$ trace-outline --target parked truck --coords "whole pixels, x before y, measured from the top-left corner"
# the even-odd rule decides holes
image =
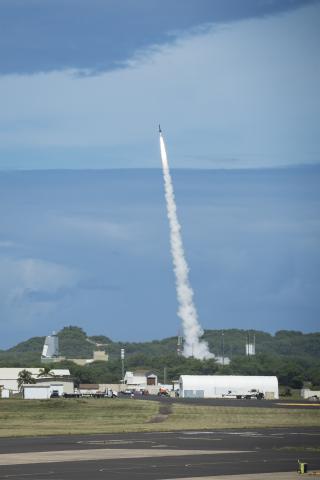
[[[254,398],[260,400],[264,398],[264,394],[258,390],[256,389],[252,389],[247,392],[242,393],[229,391],[228,392],[227,394],[223,394],[222,397],[241,399],[252,399]]]

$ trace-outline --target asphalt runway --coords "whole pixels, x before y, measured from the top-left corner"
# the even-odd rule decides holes
[[[0,438],[0,479],[39,479],[66,480],[99,479],[136,480],[145,478],[151,480],[208,477],[213,476],[279,472],[292,472],[292,478],[296,477],[295,472],[298,458],[308,463],[311,470],[320,470],[320,428],[280,428],[273,429],[190,431],[92,435],[39,437],[29,438]]]

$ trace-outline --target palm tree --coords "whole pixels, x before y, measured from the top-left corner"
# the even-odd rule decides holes
[[[25,369],[19,372],[18,379],[18,387],[20,391],[21,389],[23,384],[32,384],[36,383],[36,381],[32,376],[31,372]]]
[[[51,372],[51,367],[49,366],[44,366],[40,371],[38,375],[38,377],[45,377],[50,376],[50,377],[54,376],[54,374],[49,372]]]

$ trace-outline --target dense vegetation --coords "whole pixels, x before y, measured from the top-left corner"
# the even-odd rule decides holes
[[[110,338],[103,336],[88,337],[82,329],[77,327],[66,327],[59,332],[60,354],[69,358],[90,358],[97,347],[106,349],[110,357],[110,362],[95,362],[82,368],[69,360],[56,364],[54,368],[61,367],[69,368],[77,383],[108,383],[118,382],[121,377],[120,348],[125,348],[126,352],[125,369],[137,369],[152,370],[158,374],[160,382],[164,380],[164,375],[168,382],[178,378],[180,374],[235,374],[278,375],[280,384],[294,388],[301,388],[305,382],[315,387],[320,387],[320,333],[305,334],[295,331],[280,331],[273,335],[259,331],[249,331],[251,338],[255,335],[257,356],[247,358],[244,354],[247,331],[234,329],[225,331],[207,330],[204,337],[208,342],[211,350],[217,355],[221,355],[223,348],[225,356],[231,357],[231,363],[227,366],[218,365],[214,360],[201,361],[191,358],[177,357],[176,348],[177,339],[173,337],[158,341],[135,343],[121,342],[113,342]],[[34,337],[5,351],[0,351],[0,366],[41,366],[40,357],[45,337]]]

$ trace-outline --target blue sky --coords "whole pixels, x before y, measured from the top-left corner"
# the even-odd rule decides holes
[[[162,183],[157,128],[160,121],[167,144],[188,261],[201,323],[206,328],[254,328],[272,331],[283,328],[311,331],[318,330],[319,306],[319,222],[320,80],[319,39],[320,1],[294,0],[163,0],[116,1],[2,0],[0,6],[0,287],[1,349],[32,335],[42,335],[69,324],[78,324],[91,334],[102,333],[117,339],[140,340],[175,335],[179,328]]]
[[[0,294],[1,348],[33,335],[42,335],[70,324],[79,325],[91,334],[101,333],[120,340],[137,340],[160,338],[177,334],[179,323],[169,245],[169,235],[163,195],[161,171],[155,169],[4,172],[0,174],[1,203],[0,248]],[[245,170],[176,170],[172,172],[187,256],[200,319],[205,328],[255,328],[273,332],[282,329],[317,331],[319,318],[319,243],[320,167],[300,167],[291,169]]]
[[[158,166],[158,151],[155,135],[158,123],[162,123],[175,168],[236,168],[318,163],[319,159],[319,90],[320,78],[319,39],[320,3],[316,1],[224,0],[179,0],[159,2],[154,0],[124,1],[99,1],[3,0],[0,4],[0,165],[3,169],[68,168],[153,168]]]

